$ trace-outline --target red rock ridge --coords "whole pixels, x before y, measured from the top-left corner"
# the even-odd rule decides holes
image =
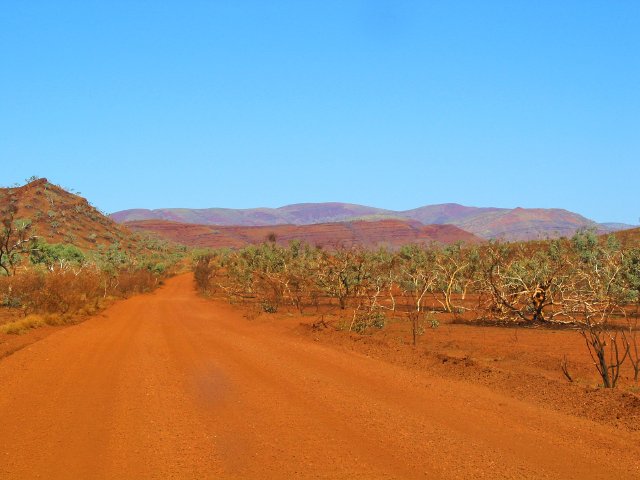
[[[247,226],[219,226],[179,223],[161,220],[146,220],[125,223],[132,231],[149,231],[169,240],[191,246],[218,248],[226,247],[237,248],[266,241],[270,235],[275,235],[277,243],[285,245],[294,240],[300,240],[310,244],[327,248],[346,247],[356,245],[372,248],[384,246],[394,249],[406,244],[415,243],[433,243],[449,244],[459,242],[474,244],[482,242],[480,238],[457,227],[450,225],[423,225],[418,222],[410,222],[397,220],[364,221],[342,222],[306,225]]]

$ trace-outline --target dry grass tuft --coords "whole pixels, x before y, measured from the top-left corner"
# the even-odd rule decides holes
[[[5,324],[0,326],[0,333],[13,334],[21,334],[31,329],[43,326],[43,325],[47,324],[46,320],[41,316],[32,314],[25,317],[25,318],[12,322]]]

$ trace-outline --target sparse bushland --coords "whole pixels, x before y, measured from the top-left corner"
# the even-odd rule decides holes
[[[20,249],[11,249],[11,262],[7,261],[8,268],[0,272],[0,306],[15,312],[20,312],[22,319],[3,325],[0,332],[9,333],[21,333],[27,329],[45,325],[56,325],[74,322],[76,318],[94,313],[114,298],[123,298],[133,294],[151,291],[159,285],[164,277],[172,273],[184,255],[185,249],[151,237],[132,237],[127,250],[117,243],[107,247],[100,245],[94,250],[84,251],[72,244],[49,244],[35,235],[21,243]]]
[[[640,368],[638,340],[638,321],[640,281],[640,250],[637,246],[623,245],[613,236],[599,237],[592,231],[580,231],[570,239],[516,243],[491,242],[480,246],[457,245],[446,247],[409,245],[396,252],[355,248],[328,251],[295,242],[286,248],[271,242],[238,250],[201,251],[194,254],[193,265],[197,288],[206,295],[220,294],[232,300],[260,305],[263,312],[274,312],[283,307],[294,308],[301,313],[310,310],[339,317],[335,323],[340,329],[364,333],[373,328],[382,328],[389,321],[409,321],[412,343],[416,345],[430,318],[433,327],[439,321],[432,315],[444,315],[455,321],[494,325],[575,329],[581,334],[604,387],[616,387],[622,363],[631,362],[637,379]]]

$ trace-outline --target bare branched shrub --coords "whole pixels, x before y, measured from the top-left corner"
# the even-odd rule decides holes
[[[634,321],[629,323],[626,329],[622,331],[622,336],[623,346],[626,350],[634,372],[634,381],[638,382],[640,374],[640,339],[638,333],[638,320],[636,316]]]
[[[605,388],[615,388],[620,375],[620,369],[628,355],[629,351],[628,347],[621,339],[619,330],[613,329],[604,324],[588,324],[580,332],[584,339],[594,364],[601,378]]]
[[[569,371],[568,361],[566,355],[564,355],[562,360],[561,363],[561,368],[562,372],[565,377],[569,382],[573,382],[574,381],[572,376]]]

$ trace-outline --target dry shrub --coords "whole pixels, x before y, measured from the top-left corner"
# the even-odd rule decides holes
[[[77,274],[68,271],[54,272],[45,276],[45,282],[44,289],[40,292],[33,294],[35,310],[50,313],[73,313],[77,312],[88,303],[94,302],[99,298],[101,281],[99,273],[93,270],[85,270]]]
[[[211,254],[207,253],[197,258],[193,266],[194,278],[197,288],[200,292],[206,295],[213,294],[212,281],[217,271],[218,267],[215,261],[215,257]]]
[[[13,334],[21,334],[30,329],[39,327],[47,324],[44,318],[38,315],[29,315],[24,318],[17,321],[8,323],[0,326],[0,333]]]
[[[25,312],[32,312],[56,314],[70,314],[75,313],[91,304],[95,304],[100,296],[101,277],[98,271],[88,269],[77,273],[65,270],[49,272],[34,270],[28,271],[15,276],[0,278],[0,297],[3,305],[10,307],[21,307]]]
[[[18,307],[27,308],[31,297],[34,293],[42,290],[44,286],[44,273],[33,271],[28,271],[18,275],[5,277],[0,277],[0,305],[7,307]]]
[[[149,292],[154,289],[158,284],[158,279],[153,273],[145,269],[139,269],[141,270],[127,271],[123,271],[119,273],[117,280],[113,288],[113,295],[125,297],[133,294]]]
[[[68,314],[63,315],[57,314],[37,315],[39,314],[30,314],[19,320],[5,324],[0,326],[0,333],[13,334],[22,334],[31,329],[37,328],[45,325],[56,326],[66,325],[75,322],[72,316]]]
[[[52,272],[46,270],[34,269],[22,272],[14,276],[0,276],[0,306],[20,309],[26,318],[2,326],[0,332],[18,334],[30,329],[45,325],[62,325],[74,322],[75,318],[93,314],[101,308],[104,296],[123,297],[152,290],[160,284],[156,275],[145,269],[118,272],[116,276],[109,276],[96,268],[86,268],[80,271],[66,270],[56,270]]]
[[[56,326],[65,325],[69,324],[74,323],[74,317],[70,314],[66,314],[62,315],[58,314],[46,314],[44,318],[45,323],[50,326]]]

